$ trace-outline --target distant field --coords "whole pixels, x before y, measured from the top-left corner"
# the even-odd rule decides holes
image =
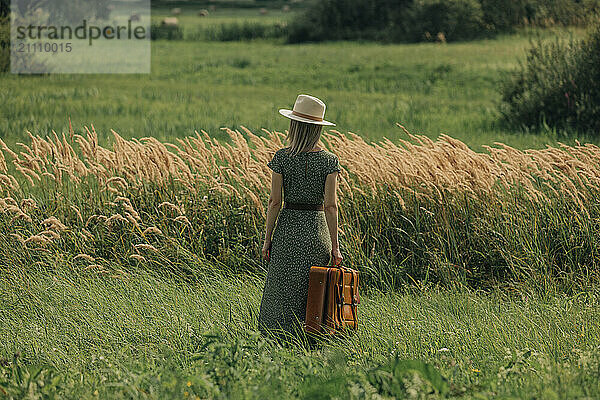
[[[346,42],[287,46],[279,41],[225,42],[153,41],[151,75],[68,75],[28,76],[0,75],[0,136],[13,150],[1,149],[0,289],[0,397],[24,398],[46,392],[72,398],[141,398],[280,399],[507,398],[571,399],[600,397],[600,317],[597,264],[599,225],[597,147],[550,149],[532,154],[497,148],[487,160],[452,139],[412,146],[412,151],[385,151],[357,140],[335,141],[344,169],[340,213],[341,239],[345,262],[362,272],[358,332],[313,350],[300,345],[280,347],[255,335],[266,264],[260,258],[269,175],[266,162],[277,142],[265,142],[251,153],[243,139],[231,148],[205,145],[212,139],[204,137],[176,153],[156,140],[120,141],[114,153],[108,149],[112,128],[125,138],[153,137],[170,142],[203,129],[215,138],[230,139],[221,127],[284,131],[290,124],[276,109],[292,106],[298,93],[314,94],[328,103],[326,118],[337,122],[339,132],[351,131],[371,141],[408,137],[396,124],[433,138],[444,132],[475,148],[498,141],[521,148],[537,148],[556,143],[557,136],[516,133],[497,125],[498,82],[523,59],[532,31],[470,43],[391,45]],[[202,25],[250,20],[273,24],[290,16],[274,10],[261,17],[256,10],[218,10],[203,18],[186,9],[180,19],[186,31]],[[101,139],[93,135],[45,141],[27,139],[26,130],[42,135],[69,130],[69,117],[76,133],[93,124]],[[553,33],[582,35],[582,30],[539,31],[551,40]],[[363,196],[375,183],[386,190],[382,196]],[[410,361],[385,372],[396,357]],[[500,286],[482,290],[492,275]],[[153,13],[155,21],[171,13],[167,9]],[[378,165],[365,165],[364,160],[379,160]]]
[[[173,8],[152,8],[152,22],[157,24],[166,17],[171,17],[176,16],[184,30],[184,34],[190,34],[195,32],[198,27],[217,26],[221,24],[227,24],[237,22],[246,22],[267,24],[284,23],[290,20],[293,16],[293,12],[285,12],[278,10],[268,9],[266,14],[262,15],[258,8],[241,9],[219,8],[210,11],[205,7],[181,7],[181,14],[174,16],[172,12]],[[201,9],[209,11],[208,16],[199,16],[198,13]]]
[[[399,122],[412,132],[426,134],[432,137],[444,132],[475,147],[498,140],[520,147],[540,147],[555,140],[553,136],[515,134],[497,126],[495,104],[500,99],[496,88],[500,79],[518,64],[529,44],[526,33],[497,39],[444,45],[434,44],[386,45],[367,43],[338,43],[287,45],[272,41],[234,42],[176,42],[160,41],[152,43],[152,73],[148,75],[102,75],[0,76],[0,136],[10,143],[21,140],[27,130],[44,135],[51,130],[62,131],[67,130],[69,116],[76,131],[81,132],[83,126],[93,124],[103,137],[109,134],[111,128],[126,137],[154,136],[163,140],[193,134],[194,130],[204,129],[216,137],[222,137],[220,127],[236,128],[243,124],[257,133],[262,127],[284,131],[289,123],[276,112],[279,107],[292,107],[297,94],[308,93],[322,98],[328,105],[327,118],[337,122],[337,130],[354,132],[370,139],[405,137],[394,123]],[[542,31],[550,38],[553,31]]]
[[[215,10],[209,10],[209,7],[198,6],[192,7],[181,7],[181,14],[175,15],[184,23],[202,23],[225,22],[247,20],[266,22],[288,20],[293,14],[293,12],[286,12],[276,9],[268,9],[265,15],[260,14],[259,8],[237,9],[217,7]],[[156,8],[152,7],[152,18],[158,22],[160,19],[169,16],[174,16],[171,11],[176,7],[162,8]],[[197,13],[201,10],[205,10],[209,11],[209,15],[200,17]]]

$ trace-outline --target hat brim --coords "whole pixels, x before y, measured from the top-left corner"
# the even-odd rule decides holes
[[[292,113],[292,110],[284,109],[279,109],[279,113],[285,117],[298,121],[303,122],[320,125],[329,126],[335,126],[335,123],[328,121],[324,120],[320,121],[316,121],[311,119],[297,116]]]

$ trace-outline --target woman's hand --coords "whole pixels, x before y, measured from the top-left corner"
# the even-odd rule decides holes
[[[333,265],[340,265],[341,263],[343,258],[339,248],[332,250],[332,259]]]
[[[268,262],[270,258],[270,255],[271,241],[269,241],[265,240],[264,243],[262,250],[262,255],[264,259]]]

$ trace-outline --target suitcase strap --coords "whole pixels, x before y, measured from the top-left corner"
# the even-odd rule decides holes
[[[337,300],[338,298],[337,304],[338,306],[336,311],[338,315],[338,317],[340,328],[343,327],[343,323],[344,319],[343,315],[344,295],[343,296],[344,286],[344,272],[342,268],[340,271],[341,280],[341,284],[336,285],[337,287]]]
[[[344,306],[345,302],[344,293],[344,268],[340,267],[341,284],[336,285],[336,301],[338,306],[336,311],[337,317],[337,321],[334,320],[337,326],[339,320],[340,327],[344,328]],[[350,293],[350,309],[352,312],[352,318],[354,321],[354,329],[357,329],[358,325],[358,321],[356,309],[358,305],[354,296]],[[350,271],[350,288],[352,292],[356,284],[356,271]]]
[[[332,262],[332,267],[336,267],[340,269],[341,279],[341,285],[336,285],[337,289],[336,293],[337,301],[338,306],[336,312],[338,316],[341,326],[343,326],[344,318],[343,310],[344,304],[344,272],[345,268],[340,265],[334,265]],[[351,293],[351,303],[350,303],[352,315],[354,320],[354,328],[357,329],[357,304],[353,295]],[[355,284],[355,272],[350,270],[351,274],[350,288],[353,289]]]
[[[341,328],[345,328],[344,307],[344,289],[345,285],[344,278],[344,273],[347,269],[351,274],[351,278],[350,282],[351,294],[350,304],[352,316],[354,323],[354,329],[357,329],[357,308],[358,302],[354,294],[356,282],[358,279],[358,272],[343,266],[341,264],[335,265],[332,260],[330,268],[337,268],[339,271],[341,283],[339,281],[335,284],[334,295],[334,300],[337,305],[329,319],[333,325],[330,329],[333,328],[333,332],[337,331]],[[334,274],[332,269],[328,275],[329,281],[333,280]]]
[[[354,296],[352,292],[351,295],[351,309],[354,322],[354,329],[357,329],[357,323],[356,306]],[[351,279],[350,286],[353,292],[354,289],[355,281],[355,273],[351,271]]]

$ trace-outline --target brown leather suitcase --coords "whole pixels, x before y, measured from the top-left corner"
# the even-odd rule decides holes
[[[308,293],[304,328],[306,332],[314,334],[322,334],[331,335],[339,333],[347,329],[357,329],[358,305],[360,301],[358,292],[359,272],[350,268],[341,266],[312,266],[310,271]]]

